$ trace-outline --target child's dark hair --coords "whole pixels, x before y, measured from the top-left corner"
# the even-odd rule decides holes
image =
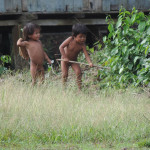
[[[39,25],[32,23],[28,23],[24,26],[23,31],[23,39],[27,41],[29,40],[29,37],[28,36],[33,34],[35,30],[35,29],[39,29],[40,30],[41,29]]]
[[[86,26],[82,24],[78,23],[79,24],[74,24],[72,27],[72,36],[76,37],[78,34],[83,34],[87,35],[87,33],[88,31]]]

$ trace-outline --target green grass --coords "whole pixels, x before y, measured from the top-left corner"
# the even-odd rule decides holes
[[[119,150],[124,148],[133,149],[141,149],[145,150],[149,148],[150,134],[150,100],[146,93],[140,91],[140,89],[129,88],[125,90],[115,90],[111,89],[105,90],[99,90],[93,87],[93,85],[84,88],[82,92],[79,94],[72,80],[70,79],[67,90],[62,89],[60,78],[56,79],[58,77],[49,77],[43,85],[32,87],[31,84],[31,78],[29,74],[17,74],[14,76],[9,76],[4,78],[0,83],[0,149],[69,149],[86,149],[90,150],[97,149],[103,149],[101,150],[114,149]],[[144,141],[145,143],[140,145]]]

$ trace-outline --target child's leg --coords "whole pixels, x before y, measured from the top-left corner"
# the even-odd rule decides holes
[[[31,62],[30,65],[30,70],[32,78],[32,85],[35,85],[37,76],[37,65]]]
[[[75,72],[76,76],[76,80],[79,90],[81,90],[82,82],[81,77],[82,79],[82,74],[81,69],[79,65],[80,64],[72,64],[72,66],[71,64],[72,68]]]
[[[67,81],[68,76],[68,72],[69,66],[66,62],[62,61],[61,62],[62,78],[63,84],[64,85],[65,85]]]
[[[44,74],[44,70],[43,66],[39,66],[41,67],[38,67],[38,76],[40,79],[40,83],[41,85],[44,81],[44,77],[45,79]]]

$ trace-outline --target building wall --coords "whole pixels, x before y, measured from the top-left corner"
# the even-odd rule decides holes
[[[25,12],[52,13],[57,13],[76,12],[95,12],[95,13],[99,12],[103,12],[110,11],[108,12],[114,11],[118,11],[122,5],[124,7],[128,10],[130,10],[134,7],[136,7],[136,9],[145,10],[146,10],[150,9],[150,0],[0,0],[0,12],[6,13],[4,12],[10,12],[14,13],[14,12],[18,13]]]
[[[19,55],[18,51],[18,47],[16,46],[16,42],[20,35],[20,28],[24,26],[26,23],[31,21],[38,24],[42,27],[49,26],[47,32],[50,36],[46,36],[48,40],[52,41],[51,44],[45,44],[48,46],[50,45],[51,50],[53,46],[56,53],[58,50],[58,45],[55,40],[50,40],[53,38],[58,40],[56,41],[63,40],[62,36],[71,31],[71,26],[76,23],[79,22],[92,27],[90,27],[92,31],[95,35],[100,32],[105,32],[101,30],[107,26],[105,19],[107,14],[113,14],[113,17],[117,17],[119,9],[122,6],[128,10],[130,10],[134,7],[137,9],[144,11],[149,11],[150,7],[150,0],[0,0],[0,28],[2,29],[0,32],[0,36],[3,36],[3,39],[9,36],[4,36],[3,31],[2,33],[4,27],[7,27],[8,33],[6,30],[6,35],[12,34],[12,40],[8,44],[11,43],[11,47],[7,49],[7,43],[1,41],[0,43],[4,45],[4,49],[0,49],[0,54],[4,51],[9,53],[11,50],[11,54],[13,61],[14,67],[20,69],[27,65],[28,65]],[[50,31],[51,27],[58,29],[57,27],[63,27],[62,30],[63,33],[61,33]],[[64,29],[69,27],[68,31],[64,31]],[[93,38],[87,41],[94,41]],[[11,28],[11,33],[10,31]]]

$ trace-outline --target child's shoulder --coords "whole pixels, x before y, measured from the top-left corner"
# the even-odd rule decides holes
[[[71,36],[69,37],[65,40],[72,41],[73,39],[73,37]]]

